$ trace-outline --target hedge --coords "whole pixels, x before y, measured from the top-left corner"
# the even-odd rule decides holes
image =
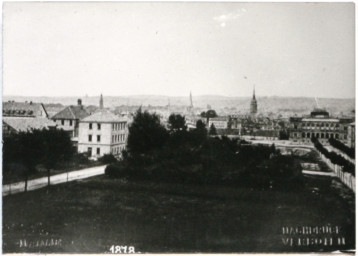
[[[350,158],[355,159],[355,149],[349,147],[340,141],[339,141],[335,139],[331,138],[327,141],[329,141],[330,145],[336,148],[344,153],[350,157]]]
[[[312,138],[311,140],[313,143],[316,149],[332,162],[334,164],[336,164],[343,167],[343,172],[346,172],[352,174],[354,177],[355,175],[355,165],[350,162],[340,155],[339,155],[334,152],[330,152],[321,144],[317,138]]]

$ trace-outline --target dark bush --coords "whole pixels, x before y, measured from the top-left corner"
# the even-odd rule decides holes
[[[124,167],[126,166],[115,164],[111,164],[107,166],[105,170],[105,175],[106,175],[112,178],[127,178],[130,176],[127,168]]]
[[[98,159],[101,163],[105,164],[109,164],[117,162],[117,159],[111,154],[106,154],[104,155]]]

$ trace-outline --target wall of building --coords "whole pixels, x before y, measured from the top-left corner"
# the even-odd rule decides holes
[[[92,156],[102,156],[106,154],[120,155],[122,150],[125,149],[128,131],[127,124],[124,122],[102,123],[92,122],[94,123],[83,122],[79,122],[79,128],[78,151],[80,153],[88,152],[88,148],[92,148]],[[92,141],[89,141],[89,135],[92,135]],[[97,154],[97,149],[101,150],[100,151],[100,155]],[[100,141],[97,140],[97,136],[100,136]],[[92,124],[92,129],[90,129],[90,124]],[[98,124],[100,124],[100,129],[98,128]]]
[[[58,119],[54,119],[55,123],[57,124],[57,128],[59,129],[63,129],[67,131],[72,131],[71,135],[72,139],[74,137],[78,137],[78,120],[72,120]]]
[[[219,121],[213,120],[209,120],[209,124],[208,126],[209,130],[212,124],[216,127],[214,128],[221,129],[227,129],[228,127],[228,123],[227,119],[226,121]]]
[[[355,125],[350,125],[348,128],[348,135],[347,144],[349,147],[354,148],[355,146]]]
[[[343,142],[346,143],[348,139],[348,124],[343,123],[343,124],[339,122],[339,119],[323,119],[325,118],[319,119],[316,118],[311,120],[305,119],[304,121],[300,120],[296,120],[290,123],[289,134],[289,139],[294,142],[311,143],[311,138],[314,136],[319,139],[322,144],[327,144],[329,139],[330,138],[334,138]]]

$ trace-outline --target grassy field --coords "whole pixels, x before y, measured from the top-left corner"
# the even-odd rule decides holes
[[[48,192],[46,188],[31,192],[3,197],[3,252],[92,252],[101,253],[108,252],[112,245],[134,246],[137,252],[285,252],[330,251],[341,249],[355,248],[354,231],[355,227],[354,204],[354,195],[338,181],[325,177],[321,178],[305,177],[305,187],[299,192],[262,191],[230,187],[204,186],[173,184],[156,184],[152,182],[127,182],[123,180],[114,180],[104,177],[97,177],[86,180],[55,186]],[[313,226],[330,225],[340,227],[339,236],[345,237],[345,245],[321,246],[283,245],[282,227]],[[60,245],[42,246],[45,240],[61,241]],[[27,246],[23,246],[26,239]]]

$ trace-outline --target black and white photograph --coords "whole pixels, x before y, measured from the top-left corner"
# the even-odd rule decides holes
[[[356,252],[355,155],[355,59],[355,2],[344,2],[89,2],[3,2],[2,11],[2,253],[70,254],[209,253],[304,253],[347,253],[351,255]]]

